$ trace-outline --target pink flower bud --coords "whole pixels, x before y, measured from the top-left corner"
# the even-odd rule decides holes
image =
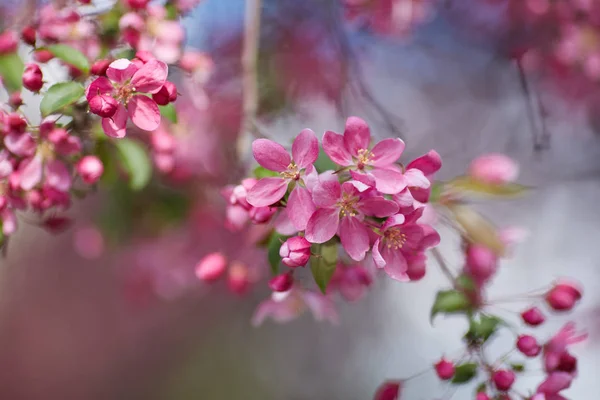
[[[89,106],[91,112],[104,118],[111,118],[116,113],[119,104],[116,99],[109,95],[105,94],[100,94],[93,97],[89,100]]]
[[[126,3],[130,8],[138,10],[138,9],[142,9],[146,8],[146,7],[149,2],[149,0],[126,0]]]
[[[21,33],[21,37],[23,41],[27,44],[31,46],[35,46],[36,40],[36,33],[35,29],[31,26],[27,26],[22,29]]]
[[[17,34],[13,30],[9,30],[0,34],[0,55],[16,52],[18,45],[19,38]]]
[[[496,153],[484,154],[471,162],[469,169],[469,175],[474,178],[483,182],[491,184],[503,184],[514,181],[517,177],[519,172],[519,168],[517,163],[505,155]]]
[[[541,352],[541,348],[534,336],[528,335],[521,335],[518,339],[516,345],[519,351],[528,357],[535,357]]]
[[[289,272],[287,273],[281,274],[274,277],[269,281],[269,286],[273,291],[278,292],[286,292],[291,289],[292,285],[293,285],[294,281],[293,275]]]
[[[145,64],[146,63],[151,60],[155,59],[154,55],[150,52],[148,51],[137,51],[135,55],[135,59],[136,58]]]
[[[95,183],[99,180],[103,173],[103,163],[97,156],[89,155],[82,158],[77,164],[77,171],[80,176],[84,182],[91,185]]]
[[[249,210],[249,215],[252,220],[255,224],[260,224],[269,222],[271,218],[275,213],[278,209],[275,207],[254,207]]]
[[[160,90],[156,93],[152,95],[152,97],[158,105],[166,105],[173,102],[177,99],[177,88],[172,82],[166,81]]]
[[[540,309],[536,307],[532,307],[520,313],[522,318],[525,323],[531,326],[537,326],[542,324],[546,320]]]
[[[311,243],[303,237],[297,236],[285,241],[280,248],[279,254],[282,258],[282,262],[286,265],[293,268],[298,267],[305,266],[310,259],[311,251],[310,252]]]
[[[40,49],[35,51],[34,56],[34,60],[41,63],[45,63],[49,61],[54,58],[54,54],[48,50],[44,49]]]
[[[22,78],[23,86],[29,90],[33,92],[38,92],[42,88],[43,84],[43,75],[41,70],[38,65],[33,63],[28,63],[30,64],[26,64],[24,72]]]
[[[560,357],[559,364],[558,362],[557,370],[569,373],[575,373],[577,370],[577,358],[567,352],[563,352]]]
[[[9,103],[12,108],[16,109],[23,105],[23,101],[20,92],[15,92],[11,94],[9,98]]]
[[[475,398],[475,400],[490,400],[490,398],[487,394],[483,392],[478,392]]]
[[[107,70],[112,60],[102,59],[95,62],[94,63],[91,67],[90,71],[92,75],[103,76],[105,76]]]
[[[16,113],[10,113],[8,116],[8,125],[10,128],[10,130],[16,133],[24,133],[27,127],[27,122],[20,114]]]
[[[556,311],[566,311],[571,310],[582,296],[581,291],[577,285],[573,283],[565,281],[558,281],[555,285],[546,295],[545,299],[549,306]]]
[[[466,256],[466,265],[465,269],[468,274],[479,283],[483,283],[492,277],[496,271],[497,267],[497,257],[491,250],[484,246],[476,244],[470,244],[467,249]]]
[[[512,386],[515,380],[515,376],[514,372],[507,370],[498,370],[493,373],[492,379],[496,388],[500,391],[508,391]]]
[[[387,381],[382,384],[378,389],[374,397],[374,400],[399,400],[400,398],[402,381]]]
[[[447,380],[451,379],[454,375],[455,371],[455,367],[453,363],[449,361],[444,358],[443,357],[440,361],[435,364],[435,370],[438,377],[442,380]]]
[[[241,295],[247,292],[250,284],[248,267],[244,264],[239,262],[233,262],[230,267],[228,273],[228,286],[231,291],[237,294]]]
[[[206,255],[202,258],[196,266],[195,270],[195,274],[198,279],[205,282],[213,282],[219,279],[224,273],[226,269],[227,265],[227,261],[224,255],[218,252]]]

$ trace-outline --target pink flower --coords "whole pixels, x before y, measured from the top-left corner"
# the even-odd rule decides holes
[[[357,261],[362,260],[369,249],[369,230],[362,220],[365,215],[379,217],[388,217],[398,211],[398,206],[394,202],[377,195],[369,196],[370,193],[360,193],[352,182],[346,182],[341,184],[336,180],[322,181],[314,187],[312,195],[314,204],[320,208],[313,213],[306,226],[306,239],[313,243],[325,243],[339,232],[342,245],[351,258]]]
[[[33,63],[28,63],[25,67],[22,78],[23,86],[29,90],[33,92],[38,92],[42,88],[43,84],[43,75],[41,70],[37,64]]]
[[[544,359],[544,364],[547,372],[557,371],[558,370],[566,372],[574,372],[576,368],[576,360],[567,352],[568,346],[584,341],[587,337],[587,333],[576,333],[574,322],[568,322],[561,329],[544,347],[543,351]]]
[[[406,166],[406,170],[404,174],[407,186],[407,190],[414,200],[423,203],[428,202],[431,190],[431,184],[435,173],[441,169],[442,163],[440,155],[434,150],[430,150],[428,153],[412,161]]]
[[[291,289],[294,282],[293,274],[290,272],[282,274],[273,277],[269,282],[269,287],[275,292],[286,292]]]
[[[255,326],[261,325],[264,320],[269,317],[279,323],[286,323],[298,317],[308,309],[317,321],[322,321],[327,320],[335,324],[339,322],[339,317],[333,301],[328,297],[321,294],[310,291],[295,286],[286,292],[277,292],[272,294],[271,298],[260,303],[256,310],[252,319],[252,324]]]
[[[346,300],[350,302],[356,301],[362,298],[366,293],[373,281],[370,271],[359,265],[347,266],[340,263],[337,266],[334,274],[328,286],[328,290],[338,290],[342,297]]]
[[[303,230],[314,209],[310,194],[306,188],[300,187],[302,176],[309,170],[313,168],[312,164],[317,160],[319,150],[318,140],[312,130],[306,128],[295,139],[292,146],[292,158],[281,145],[266,139],[258,139],[253,142],[252,146],[254,158],[263,168],[280,173],[280,177],[269,177],[260,179],[248,192],[247,200],[253,207],[265,207],[276,203],[284,197],[289,183],[296,182],[296,186],[290,195],[287,202],[288,214],[297,229]]]
[[[90,155],[84,157],[78,162],[76,167],[78,173],[81,177],[84,182],[91,185],[95,183],[99,180],[103,173],[104,169],[102,162],[99,158],[95,156]]]
[[[455,371],[455,367],[453,362],[449,361],[443,358],[434,365],[436,373],[441,380],[447,380],[451,379],[454,375]]]
[[[224,255],[218,252],[214,253],[211,253],[205,256],[200,260],[196,266],[195,271],[196,277],[200,280],[204,282],[211,282],[215,281],[221,277],[225,273],[227,266],[227,260]]]
[[[307,241],[304,237],[298,236],[287,239],[281,246],[279,253],[282,258],[282,262],[286,265],[293,268],[305,266],[311,255],[311,243]]]
[[[54,189],[60,192],[68,192],[72,183],[70,173],[64,163],[59,160],[52,160],[45,163],[39,153],[34,157],[22,162],[19,167],[20,187],[24,190],[31,190],[43,181],[47,188]]]
[[[112,137],[121,138],[125,136],[128,116],[136,126],[142,130],[151,131],[157,129],[160,123],[160,110],[154,100],[139,93],[147,93],[154,94],[161,90],[166,81],[168,73],[168,67],[163,61],[151,60],[140,67],[126,59],[119,59],[111,63],[106,72],[108,78],[104,77],[96,78],[87,89],[86,98],[90,104],[98,104],[90,110],[100,115],[110,115],[112,108],[110,101],[105,98],[101,101],[93,98],[105,95],[111,97],[119,103],[112,117],[103,117],[102,126],[106,134]]]
[[[548,375],[545,381],[540,384],[537,390],[537,394],[538,393],[546,395],[545,399],[554,399],[553,395],[557,395],[561,391],[570,387],[573,379],[573,375],[565,372],[553,372]],[[556,397],[557,400],[561,397]]]
[[[346,122],[346,127],[343,135],[330,131],[325,132],[323,139],[323,148],[326,154],[338,165],[350,168],[353,178],[367,184],[374,186],[381,192],[387,194],[393,194],[398,193],[406,187],[406,180],[395,163],[400,158],[405,146],[403,141],[399,139],[385,139],[378,143],[371,149],[370,145],[371,137],[369,127],[365,121],[357,117],[349,117]]]
[[[517,163],[510,158],[502,154],[494,153],[483,155],[472,161],[472,162],[469,168],[469,175],[478,180],[491,184],[503,184],[511,182],[517,178],[519,171],[519,167]]]
[[[546,295],[545,298],[547,303],[553,310],[560,311],[566,311],[571,310],[582,297],[581,290],[578,284],[565,281],[558,281]]]
[[[401,381],[387,381],[382,384],[378,389],[374,397],[374,400],[399,400],[400,398],[402,383]]]

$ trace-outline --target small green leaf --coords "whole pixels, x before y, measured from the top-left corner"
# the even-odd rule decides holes
[[[471,306],[470,302],[466,295],[462,292],[457,290],[448,290],[446,291],[439,291],[432,307],[430,318],[431,322],[438,313],[445,313],[447,314],[466,312]]]
[[[477,363],[465,363],[457,366],[456,365],[455,372],[454,376],[451,382],[454,384],[463,384],[468,382],[476,376],[478,367]]]
[[[74,103],[84,94],[85,90],[81,84],[72,81],[70,82],[63,82],[55,84],[48,89],[41,102],[40,109],[43,117],[58,111],[64,107]]]
[[[439,201],[441,196],[445,189],[445,183],[441,182],[434,182],[431,186],[431,188],[429,200],[430,203],[434,203]]]
[[[17,53],[9,53],[11,54],[0,55],[0,77],[2,77],[3,84],[9,92],[14,92],[20,90],[22,86],[22,77],[24,70],[24,63]]]
[[[115,141],[115,145],[119,151],[119,155],[123,166],[129,177],[129,186],[131,190],[138,191],[144,188],[149,182],[152,176],[152,164],[145,147],[142,143],[136,140],[126,138]]]
[[[279,266],[281,262],[281,257],[279,253],[280,248],[283,240],[284,242],[287,237],[278,233],[279,232],[274,231],[271,235],[269,239],[267,247],[268,251],[268,259],[271,269],[272,274],[274,275],[278,274],[279,270]]]
[[[277,172],[269,170],[261,166],[259,166],[254,169],[253,173],[254,175],[257,179],[261,179],[267,177],[275,177],[280,175]]]
[[[525,368],[524,364],[520,363],[513,363],[511,364],[510,365],[512,370],[516,372],[522,372],[526,369]]]
[[[68,64],[76,68],[82,72],[86,74],[89,72],[90,68],[89,62],[85,55],[78,50],[70,46],[62,44],[54,44],[56,45],[51,45],[46,48],[49,51],[56,57]]]
[[[161,112],[161,116],[167,119],[171,122],[175,124],[177,123],[178,119],[177,113],[175,108],[173,104],[169,102],[169,104],[163,106],[159,106],[160,112]]]
[[[486,384],[486,382],[481,382],[476,388],[476,393],[485,392],[487,387]]]
[[[447,207],[452,213],[457,222],[462,228],[468,240],[476,244],[481,244],[489,249],[499,256],[505,255],[505,246],[498,234],[497,230],[493,224],[476,211],[464,205],[452,204]]]
[[[333,275],[337,266],[338,252],[338,243],[333,239],[325,243],[313,245],[312,253],[316,255],[311,257],[311,270],[315,281],[323,293],[326,293],[327,286]]]
[[[447,183],[447,187],[453,191],[477,197],[514,198],[526,194],[530,189],[529,187],[515,183],[497,184],[492,184],[480,181],[468,176],[461,176],[463,177],[458,177]]]
[[[475,292],[477,288],[472,278],[467,275],[464,274],[457,277],[456,280],[457,285],[466,292],[469,293]]]
[[[329,157],[321,148],[318,158],[314,164],[315,169],[316,168],[317,172],[321,173],[330,170],[334,171],[338,169],[337,165],[329,158]]]
[[[499,325],[503,324],[503,321],[499,318],[495,316],[489,316],[484,314],[480,316],[479,320],[472,319],[470,322],[470,327],[465,337],[471,341],[477,341],[486,342],[498,329]]]

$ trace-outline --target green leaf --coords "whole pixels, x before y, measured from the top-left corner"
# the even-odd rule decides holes
[[[431,186],[431,188],[429,200],[430,203],[434,203],[439,201],[443,192],[444,192],[445,188],[445,183],[441,182],[434,182]]]
[[[123,166],[129,176],[129,188],[136,191],[143,189],[149,182],[152,176],[152,164],[145,147],[142,143],[136,140],[124,138],[116,141],[115,144],[119,151],[119,155]]]
[[[24,71],[24,63],[17,53],[12,53],[10,54],[0,55],[0,75],[4,84],[4,85],[9,92],[14,92],[20,90],[22,86],[22,75]]]
[[[90,67],[89,62],[86,56],[78,50],[70,46],[62,44],[54,44],[56,45],[51,45],[46,48],[49,51],[56,57],[68,64],[76,68],[85,74],[89,73]]]
[[[514,198],[526,194],[531,188],[526,186],[514,183],[498,184],[492,184],[480,181],[468,176],[462,176],[454,179],[447,183],[446,186],[455,192],[464,193],[471,196],[480,197],[509,198]]]
[[[85,90],[81,84],[72,81],[70,82],[63,82],[55,84],[48,89],[41,102],[40,109],[43,117],[58,111],[64,107],[74,103],[84,94]]]
[[[476,393],[485,392],[487,387],[486,382],[481,382],[476,388]]]
[[[253,173],[254,175],[257,179],[261,179],[267,177],[275,177],[280,175],[277,172],[269,170],[261,166],[259,166],[254,169]]]
[[[499,318],[495,316],[489,316],[484,314],[480,316],[479,321],[472,319],[470,322],[470,327],[465,337],[471,341],[477,341],[486,342],[497,330],[499,325],[503,324],[503,321]]]
[[[164,106],[159,106],[160,112],[161,112],[161,116],[167,119],[171,122],[175,124],[177,123],[178,119],[176,110],[173,104],[171,103],[168,104]]]
[[[268,242],[267,249],[268,259],[271,269],[272,274],[274,275],[278,274],[279,270],[279,266],[281,262],[281,258],[279,252],[282,242],[286,240],[287,237],[278,233],[279,232],[274,231],[271,235]]]
[[[457,277],[456,280],[457,285],[463,290],[468,293],[472,293],[476,291],[477,289],[475,283],[472,278],[467,275],[464,274]]]
[[[431,310],[430,320],[432,321],[438,313],[452,314],[453,313],[459,313],[467,311],[471,306],[470,302],[466,295],[462,292],[457,290],[449,290],[445,291],[439,291],[437,295]]]
[[[316,168],[317,172],[321,173],[329,170],[333,170],[334,171],[338,169],[338,166],[329,158],[325,152],[321,148],[318,158],[314,164],[315,169]]]
[[[338,252],[338,243],[333,239],[325,243],[313,245],[312,253],[316,255],[311,257],[311,270],[315,281],[323,293],[326,293],[327,286],[333,275],[337,266]]]
[[[498,234],[497,230],[493,224],[476,211],[464,205],[452,204],[447,207],[452,213],[457,222],[462,228],[467,239],[473,243],[482,245],[493,251],[496,255],[501,256],[505,254],[505,246]]]
[[[516,372],[522,372],[526,369],[525,368],[524,364],[520,363],[513,363],[511,364],[510,365],[512,370]]]
[[[451,382],[454,384],[463,384],[468,382],[476,376],[478,367],[477,363],[464,363],[456,366],[454,375]]]

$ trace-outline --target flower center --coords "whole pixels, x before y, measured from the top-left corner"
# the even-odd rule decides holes
[[[120,102],[125,105],[127,105],[127,103],[131,97],[132,97],[135,92],[135,88],[129,84],[124,84],[124,85],[116,89],[116,93],[115,98]]]
[[[357,163],[357,167],[360,169],[364,169],[364,167],[368,165],[373,161],[374,155],[374,154],[367,149],[360,149],[358,152]]]
[[[349,216],[353,217],[357,215],[356,205],[358,201],[358,197],[354,197],[346,193],[344,193],[341,198],[336,204],[340,211],[341,216]]]
[[[53,160],[55,156],[54,145],[50,142],[44,141],[46,142],[42,142],[39,146],[39,150],[38,150],[41,156],[42,160]]]
[[[300,179],[300,171],[297,165],[292,161],[288,166],[286,171],[281,172],[280,175],[285,179],[296,180]]]
[[[385,232],[384,237],[386,244],[388,248],[392,248],[395,250],[402,248],[406,241],[406,234],[402,233],[400,229],[396,228],[390,228]]]

